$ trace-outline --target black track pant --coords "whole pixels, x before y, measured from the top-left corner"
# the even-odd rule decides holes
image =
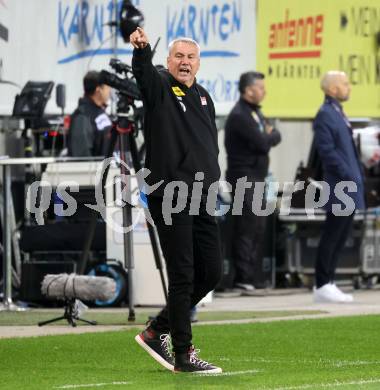
[[[187,208],[178,214],[172,214],[172,225],[166,225],[162,216],[162,198],[149,196],[148,201],[149,210],[157,228],[161,246],[166,263],[168,278],[168,304],[158,315],[152,325],[154,329],[171,333],[174,352],[180,353],[187,351],[192,344],[192,336],[190,316],[190,309],[198,303],[209,292],[213,290],[220,280],[222,272],[222,267],[219,234],[215,217],[207,214],[204,202],[201,202],[199,215],[190,216]]]
[[[252,204],[255,188],[255,181],[264,183],[264,179],[259,179],[252,177],[248,177],[248,181],[252,183],[252,187],[245,190],[244,198],[242,206],[241,215],[231,215],[232,221],[232,241],[231,256],[233,261],[235,272],[235,276],[234,283],[238,283],[253,284],[255,267],[261,266],[263,255],[265,234],[267,217],[255,214]],[[236,182],[240,175],[236,174],[229,177],[230,182],[233,187],[233,195],[235,198],[235,192]],[[265,209],[266,205],[265,196],[260,201],[260,208]]]

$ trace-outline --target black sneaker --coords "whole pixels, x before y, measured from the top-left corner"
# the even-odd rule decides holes
[[[188,352],[175,354],[175,361],[174,372],[188,372],[200,374],[215,374],[222,373],[222,369],[211,364],[199,358],[197,355],[200,351],[191,346]]]
[[[174,371],[174,358],[171,350],[172,350],[170,335],[163,333],[159,333],[155,331],[149,326],[146,329],[135,337],[136,342],[143,348],[159,363],[170,371]]]

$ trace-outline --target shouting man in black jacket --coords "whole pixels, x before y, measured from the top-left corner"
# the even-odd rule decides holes
[[[265,98],[264,74],[257,72],[248,72],[241,75],[239,82],[240,99],[233,108],[227,119],[225,129],[225,143],[228,164],[226,178],[233,188],[235,193],[244,176],[247,181],[242,206],[241,215],[232,215],[233,227],[232,232],[232,258],[235,270],[235,288],[249,294],[254,290],[253,281],[253,273],[254,265],[261,265],[265,227],[265,216],[255,215],[255,208],[260,209],[265,206],[265,194],[262,198],[262,203],[254,206],[254,190],[258,191],[257,182],[262,182],[262,189],[268,172],[270,148],[281,142],[281,136],[279,132],[267,123],[261,111],[259,103]]]
[[[146,111],[145,120],[145,137],[147,149],[145,167],[152,171],[145,181],[151,186],[157,183],[162,184],[148,196],[148,207],[156,226],[167,267],[169,285],[168,304],[149,325],[143,332],[136,336],[136,341],[154,358],[169,370],[180,372],[207,373],[220,373],[221,369],[199,358],[192,342],[190,311],[205,295],[215,287],[221,276],[221,262],[220,245],[215,217],[206,211],[206,200],[211,184],[218,182],[219,176],[217,134],[214,105],[209,95],[196,81],[195,77],[200,65],[200,51],[198,43],[188,38],[178,38],[169,45],[169,55],[167,59],[168,70],[158,71],[151,63],[152,52],[146,34],[140,27],[129,38],[134,48],[132,64],[134,74],[142,94]],[[171,214],[169,221],[164,208],[171,208],[174,204],[177,212]],[[173,345],[173,354],[170,345],[170,337]],[[203,180],[203,190],[199,190],[201,185]],[[189,191],[192,186],[191,197]],[[184,207],[177,207],[180,203]]]

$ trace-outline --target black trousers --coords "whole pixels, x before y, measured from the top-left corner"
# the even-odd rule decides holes
[[[255,180],[263,182],[264,180],[260,180],[250,177],[247,180],[252,182],[252,188],[247,188],[245,192],[242,211],[242,215],[231,215],[232,221],[232,238],[231,255],[235,271],[235,277],[234,282],[238,283],[253,284],[254,270],[258,265],[262,263],[266,225],[267,220],[265,216],[259,216],[254,214],[252,207],[252,203],[255,184]],[[233,187],[233,195],[235,195],[235,189],[237,177],[234,176],[229,179]],[[265,209],[265,196],[262,201],[261,209]]]
[[[319,288],[328,283],[335,281],[335,273],[340,253],[346,241],[351,228],[354,215],[354,213],[349,216],[336,216],[331,212],[327,212],[326,219],[317,252],[317,255],[315,267],[315,271],[316,287]]]
[[[152,324],[153,328],[161,332],[170,332],[172,339],[174,352],[181,353],[187,351],[192,344],[192,334],[190,316],[190,309],[216,287],[222,275],[222,266],[219,233],[215,217],[207,214],[205,207],[205,202],[201,202],[199,215],[189,215],[188,208],[177,214],[172,214],[172,225],[166,225],[162,215],[162,198],[149,195],[148,200],[149,210],[157,228],[161,246],[166,263],[168,278],[168,304],[158,315]]]

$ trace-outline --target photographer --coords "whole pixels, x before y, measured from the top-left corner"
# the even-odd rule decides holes
[[[200,65],[200,49],[198,43],[188,38],[178,38],[169,45],[169,54],[167,60],[168,70],[157,70],[151,63],[152,52],[146,34],[140,27],[129,38],[134,48],[132,64],[133,71],[142,94],[146,112],[145,116],[146,166],[151,172],[147,179],[149,185],[162,181],[162,185],[148,196],[148,207],[156,226],[167,267],[169,285],[168,304],[149,325],[143,332],[136,336],[136,341],[154,358],[167,369],[178,372],[209,373],[220,373],[221,369],[199,358],[192,342],[190,311],[208,292],[214,289],[221,276],[221,259],[219,238],[215,217],[207,214],[205,201],[210,184],[219,180],[217,132],[215,121],[215,111],[213,103],[206,90],[196,83],[195,77]],[[199,200],[199,212],[195,215],[189,211],[190,198],[178,191],[174,198],[168,200],[173,204],[180,201],[181,196],[185,196],[186,208],[172,216],[172,224],[165,224],[164,203],[168,201],[163,190],[175,181],[186,185],[190,189],[195,177],[203,182],[203,192]],[[173,345],[173,355],[170,348],[170,335]]]
[[[108,133],[112,125],[112,123],[105,110],[110,97],[111,88],[102,82],[100,73],[96,71],[89,71],[85,76],[83,80],[84,93],[84,97],[79,100],[78,108],[72,113],[68,137],[68,155],[74,157],[103,156],[105,155]]]

